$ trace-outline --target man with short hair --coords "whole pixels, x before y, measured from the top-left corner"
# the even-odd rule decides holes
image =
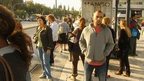
[[[101,11],[98,11],[94,12],[93,16],[93,20],[92,24],[91,24],[83,30],[83,31],[80,38],[79,42],[82,53],[85,54],[86,58],[85,56],[84,72],[84,81],[90,81],[92,80],[91,77],[93,70],[95,67],[99,80],[100,81],[106,81],[106,56],[108,56],[113,48],[114,46],[114,44],[111,32],[107,27],[102,24],[103,12]]]

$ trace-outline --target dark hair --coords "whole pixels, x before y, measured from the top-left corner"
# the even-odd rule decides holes
[[[12,12],[5,7],[1,5],[0,6],[0,37],[4,39],[6,39],[13,31],[15,27],[15,21],[13,17],[14,17],[13,13],[10,13]]]
[[[26,39],[23,32],[19,31],[21,32],[14,32],[15,26],[15,19],[13,13],[5,7],[1,5],[0,6],[0,38],[6,41],[10,41],[8,43],[13,45],[17,47],[18,47],[18,48],[20,51],[22,57],[26,63],[27,65],[27,67],[28,69],[31,61],[32,56],[31,56],[29,51],[28,50],[26,43]]]
[[[84,29],[86,21],[85,18],[81,17],[79,20],[79,26],[83,29]]]
[[[36,18],[38,19],[42,19],[45,25],[47,21],[46,20],[44,16],[40,16]]]

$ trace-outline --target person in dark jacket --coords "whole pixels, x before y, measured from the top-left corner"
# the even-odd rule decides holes
[[[130,75],[130,67],[128,57],[128,53],[130,46],[130,42],[129,44],[131,35],[130,29],[127,27],[127,23],[126,20],[121,20],[120,23],[120,35],[118,41],[118,46],[120,50],[120,68],[118,72],[117,71],[116,75],[120,75],[123,74],[124,69],[126,68],[126,75],[125,76],[129,77]]]
[[[130,45],[129,55],[133,56],[137,56],[136,52],[136,48],[137,40],[138,39],[140,38],[140,34],[139,30],[141,30],[141,28],[138,23],[137,21],[138,17],[138,15],[134,13],[132,13],[130,21],[129,27],[131,31]],[[135,31],[137,31],[136,35],[135,33],[134,30]],[[133,34],[133,32],[134,32],[134,33]]]
[[[102,21],[103,24],[107,26],[110,30],[113,38],[114,44],[115,42],[115,33],[113,29],[112,29],[110,25],[111,21],[110,18],[106,17],[104,17]],[[109,75],[108,74],[108,70],[110,57],[112,53],[112,50],[109,55],[106,57],[107,68],[107,72],[106,75],[107,73],[107,78],[111,76]]]
[[[52,33],[52,29],[46,25],[46,22],[45,17],[41,16],[37,18],[38,24],[39,24],[38,29],[35,35],[37,35],[34,37],[37,37],[37,41],[36,45],[38,50],[38,53],[40,58],[43,71],[42,75],[40,75],[40,78],[46,78],[50,80],[48,81],[52,81],[51,71],[50,66],[50,51],[53,47]]]
[[[72,32],[72,36],[76,37],[77,41],[76,43],[71,43],[71,46],[69,48],[70,50],[69,51],[72,56],[72,65],[73,69],[72,70],[72,74],[71,78],[75,80],[77,75],[78,75],[77,68],[79,57],[81,57],[82,62],[84,65],[85,55],[81,53],[81,48],[80,50],[79,42],[80,36],[82,32],[85,27],[85,23],[86,23],[84,18],[80,18],[79,21],[78,25],[79,27]]]
[[[32,56],[30,50],[29,52],[28,47],[32,47],[33,46],[29,46],[27,42],[30,42],[28,41],[27,41],[25,36],[23,32],[21,31],[19,31],[15,30],[16,25],[15,21],[14,14],[12,12],[2,5],[0,5],[0,56],[2,56],[7,62],[10,67],[11,70],[13,75],[13,81],[21,81],[28,81],[26,80],[27,78],[27,74],[31,61]],[[1,63],[0,66],[0,81],[6,81],[6,77],[4,68]],[[8,81],[11,81],[10,79],[10,77]]]

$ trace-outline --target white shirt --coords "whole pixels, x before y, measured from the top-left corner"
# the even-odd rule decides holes
[[[58,39],[58,31],[59,27],[57,23],[54,21],[54,22],[50,24],[50,28],[52,29],[52,33],[53,41],[57,41]]]
[[[0,56],[4,56],[2,55],[13,52],[17,49],[16,48],[9,45],[10,46],[8,46],[1,48],[0,49]]]

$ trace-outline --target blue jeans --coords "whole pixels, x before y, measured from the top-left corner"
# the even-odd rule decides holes
[[[95,66],[89,65],[85,60],[84,69],[84,81],[92,81],[92,74],[94,67],[95,69],[99,79],[99,81],[107,81],[106,78],[106,63],[105,63],[101,66]]]
[[[48,78],[52,78],[51,74],[50,61],[50,54],[48,54],[43,50],[44,49],[40,47],[36,48],[38,49],[38,53],[40,58],[41,64],[43,70],[43,74],[47,76]]]

